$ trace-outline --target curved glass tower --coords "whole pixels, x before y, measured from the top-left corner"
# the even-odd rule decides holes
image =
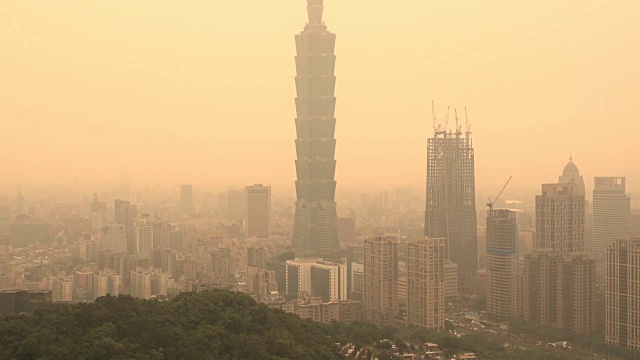
[[[296,187],[297,199],[292,243],[296,257],[320,257],[332,261],[338,261],[340,257],[335,196],[336,181],[334,180],[336,163],[334,158],[336,141],[334,137],[336,119],[334,115],[336,100],[334,93],[336,78],[334,74],[336,56],[334,54],[336,36],[328,31],[322,20],[323,0],[307,0],[309,21],[302,32],[295,37],[297,53],[295,60],[297,73],[296,80],[296,130],[297,134],[296,145],[297,159],[295,163],[297,176]]]

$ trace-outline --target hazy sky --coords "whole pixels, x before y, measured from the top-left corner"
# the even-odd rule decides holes
[[[73,1],[2,0],[0,4],[0,141],[1,185],[23,181],[119,181],[124,173],[135,183],[247,184],[252,183],[291,184],[295,181],[294,35],[302,30],[306,20],[305,0]],[[627,175],[629,188],[640,191],[640,46],[640,2],[631,0],[445,1],[405,0],[325,0],[325,22],[337,36],[337,181],[344,186],[422,183],[425,176],[425,140],[431,133],[431,100],[435,101],[443,118],[447,106],[469,109],[474,137],[478,186],[500,187],[509,175],[514,175],[513,186],[531,186],[556,181],[571,152],[590,188],[595,175]]]

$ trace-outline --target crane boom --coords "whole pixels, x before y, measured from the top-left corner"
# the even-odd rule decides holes
[[[487,205],[488,206],[490,211],[493,210],[493,207],[496,202],[500,197],[510,182],[512,178],[512,176],[509,177],[509,178],[493,201],[492,202],[490,198],[489,200],[489,204],[488,202]]]

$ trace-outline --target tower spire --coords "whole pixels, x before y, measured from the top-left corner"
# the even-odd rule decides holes
[[[323,0],[307,0],[307,7],[309,20],[309,24],[318,24],[318,25],[322,24],[323,6]]]

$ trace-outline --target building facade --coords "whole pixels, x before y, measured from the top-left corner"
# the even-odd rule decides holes
[[[569,253],[584,251],[585,239],[585,197],[580,185],[576,183],[560,183],[556,184],[542,184],[542,194],[536,196],[536,236],[535,249],[551,248],[561,255]]]

